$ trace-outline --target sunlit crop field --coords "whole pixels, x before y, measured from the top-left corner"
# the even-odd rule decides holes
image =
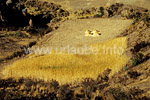
[[[98,50],[97,54],[84,55],[74,54],[69,54],[65,53],[61,54],[57,54],[56,52],[42,56],[35,56],[14,62],[13,64],[6,67],[2,72],[4,76],[4,78],[8,78],[12,77],[17,79],[21,77],[27,78],[40,79],[47,81],[49,81],[53,79],[58,81],[62,84],[70,82],[80,81],[83,77],[84,78],[88,77],[96,79],[95,78],[106,69],[108,68],[112,69],[112,71],[111,75],[115,72],[119,71],[122,67],[124,67],[128,59],[125,54],[126,53],[120,54],[120,50],[126,49],[127,43],[126,37],[120,37],[122,38],[118,38],[114,39],[101,43],[91,45],[91,48],[98,48]],[[114,48],[114,45],[116,50],[110,48]]]

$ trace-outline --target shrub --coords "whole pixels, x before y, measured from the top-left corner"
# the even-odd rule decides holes
[[[141,75],[141,74],[136,71],[131,71],[129,72],[128,73],[129,77],[132,78],[136,79],[137,77]]]
[[[132,59],[133,65],[133,66],[137,66],[138,64],[138,60],[136,59]]]
[[[133,100],[132,96],[128,93],[124,91],[122,91],[120,87],[116,88],[111,88],[103,94],[107,97],[103,97],[108,99],[109,98],[110,99],[111,97],[111,100]]]

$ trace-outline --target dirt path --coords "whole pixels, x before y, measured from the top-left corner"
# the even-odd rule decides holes
[[[61,27],[57,30],[52,32],[45,36],[45,37],[41,42],[39,46],[40,47],[52,47],[56,48],[69,46],[74,47],[81,47],[87,45],[87,46],[92,44],[97,43],[111,39],[116,37],[122,33],[125,29],[129,27],[129,26],[132,22],[132,20],[127,20],[111,18],[105,18],[107,19],[102,18],[98,18],[96,19],[86,19],[70,20],[66,21],[59,26]],[[91,30],[96,29],[100,31],[102,35],[101,35],[98,37],[85,37],[85,32],[87,29]],[[50,35],[53,34],[52,36]]]

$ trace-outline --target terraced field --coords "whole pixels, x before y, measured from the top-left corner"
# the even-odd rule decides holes
[[[108,40],[112,39],[116,37],[121,33],[127,28],[131,25],[132,21],[133,20],[125,20],[117,18],[110,18],[112,19],[106,18],[99,18],[95,19],[85,19],[69,20],[62,23],[59,29],[50,33],[47,35],[45,37],[41,42],[41,45],[38,47],[50,47],[54,48],[57,47],[57,48],[69,46],[78,47],[82,47],[86,45],[89,45],[97,43]],[[87,29],[90,30],[96,29],[100,31],[101,32],[101,36],[97,37],[85,37],[85,32]]]
[[[23,77],[27,78],[42,79],[46,81],[50,81],[52,79],[56,80],[62,84],[64,83],[73,82],[80,80],[87,77],[95,78],[101,73],[108,68],[112,68],[112,72],[111,75],[116,72],[120,70],[125,65],[128,60],[128,59],[124,53],[123,51],[126,49],[127,44],[127,40],[126,37],[119,38],[115,38],[119,35],[132,23],[132,20],[126,20],[111,18],[113,19],[91,19],[69,20],[62,23],[59,29],[50,33],[43,38],[44,39],[39,42],[39,45],[34,46],[33,48],[38,48],[43,50],[47,50],[51,48],[55,48],[60,49],[69,46],[72,51],[68,53],[67,51],[61,52],[56,52],[56,49],[52,52],[48,52],[51,54],[33,54],[29,55],[29,58],[23,60],[17,61],[13,64],[9,66],[5,69],[3,71],[4,78],[12,77],[17,78]],[[102,35],[98,37],[86,37],[85,38],[84,33],[86,29],[91,29],[89,30],[95,29],[100,30]],[[79,52],[81,53],[82,47],[83,49],[85,45],[89,47],[88,50],[92,50],[92,53],[88,54],[85,52],[82,54],[77,53],[77,49],[79,48]]]

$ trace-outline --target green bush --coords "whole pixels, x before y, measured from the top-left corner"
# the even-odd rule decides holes
[[[137,59],[133,59],[132,62],[133,62],[133,66],[134,66],[138,65],[138,60]]]

